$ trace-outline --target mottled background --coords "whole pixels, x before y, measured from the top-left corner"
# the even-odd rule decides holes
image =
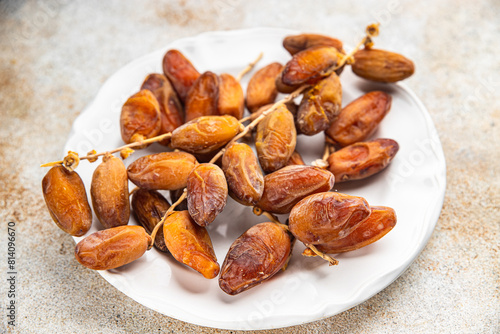
[[[80,1],[58,0],[44,1],[0,0],[0,239],[0,269],[6,273],[7,221],[17,222],[18,304],[17,331],[21,333],[142,333],[151,332],[210,333],[229,332],[187,324],[147,309],[119,292],[97,274],[79,265],[73,257],[74,241],[52,223],[42,198],[40,183],[46,170],[38,167],[40,163],[59,159],[73,121],[93,98],[105,80],[129,61],[162,47],[173,40],[207,31],[263,26],[291,28],[303,31],[331,34],[353,45],[366,24],[378,20],[383,24],[382,34],[376,41],[378,47],[397,50],[415,61],[418,72],[405,82],[425,103],[438,130],[447,161],[447,188],[443,209],[435,230],[423,252],[401,277],[373,298],[339,315],[305,325],[268,331],[272,333],[500,333],[499,268],[499,188],[500,59],[500,1],[327,1],[220,0],[208,1]],[[8,298],[3,274],[0,281],[1,319],[0,333],[6,330],[4,303]]]

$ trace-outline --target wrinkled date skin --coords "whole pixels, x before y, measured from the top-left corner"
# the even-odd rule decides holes
[[[244,111],[245,100],[243,90],[239,82],[233,76],[229,74],[224,73],[219,76],[219,89],[218,104],[217,109],[218,115],[230,115],[234,117],[239,120],[243,117]]]
[[[321,80],[314,86],[305,93],[298,109],[296,123],[298,132],[302,134],[310,136],[316,134],[329,128],[330,125],[335,119],[341,111],[342,99],[342,89],[339,77],[336,73],[332,73],[331,75]]]
[[[221,274],[219,278],[219,286],[226,293],[230,295],[235,295],[247,290],[260,284],[272,277],[286,266],[291,255],[293,237],[282,227],[275,223],[267,222],[258,224],[252,227],[239,237],[231,246],[222,265]]]
[[[146,89],[152,92],[156,98],[160,106],[161,118],[161,127],[159,135],[172,132],[176,128],[184,123],[184,111],[181,103],[174,89],[166,77],[162,74],[157,73],[153,73],[147,76],[140,89]],[[164,140],[159,142],[163,145],[168,145],[171,140]]]
[[[159,134],[162,125],[161,118],[160,106],[154,94],[150,90],[143,89],[128,99],[122,107],[120,118],[120,124],[122,140],[126,143],[131,143],[157,136]]]
[[[201,226],[206,226],[213,222],[218,214],[223,210],[226,204],[228,192],[227,183],[223,171],[217,165],[209,163],[205,163],[197,165],[190,173],[187,180],[187,201],[190,215],[197,224]]]
[[[95,270],[107,270],[116,268],[132,262],[142,256],[146,251],[151,241],[151,237],[147,233],[143,227],[139,226],[120,226],[96,232],[83,239],[76,245],[75,254],[77,261],[86,267]]]
[[[312,244],[314,245],[327,243],[337,239],[346,237],[359,226],[359,224],[370,216],[371,210],[365,199],[361,197],[347,195],[335,192],[324,192],[311,195],[303,199],[294,206],[290,213],[289,220],[289,227],[290,231],[297,239],[306,244]]]
[[[143,226],[150,235],[155,227],[161,220],[164,214],[166,213],[170,206],[169,202],[157,191],[138,188],[133,194],[131,204],[134,215],[141,226]],[[163,235],[163,229],[160,228],[157,232],[154,242],[154,246],[159,250],[163,252],[168,252]]]
[[[329,169],[335,176],[337,183],[353,180],[358,180],[366,178],[375,174],[386,168],[395,156],[399,149],[398,143],[391,139],[377,139],[372,141],[360,142],[347,146],[331,154],[328,159]]]
[[[249,145],[242,143],[234,142],[227,147],[222,159],[222,168],[226,177],[228,187],[233,198],[245,205],[254,205],[261,199],[264,188],[264,177],[256,156]]]
[[[42,181],[43,196],[50,214],[53,220],[58,227],[67,233],[73,236],[82,236],[87,233],[92,224],[92,212],[87,197],[83,181],[77,173],[73,171],[71,172],[62,166],[54,166],[47,172]]]
[[[340,114],[327,130],[326,134],[331,142],[338,146],[343,147],[362,141],[368,138],[374,133],[378,126],[390,109],[392,100],[391,96],[384,92],[380,91],[374,91],[366,94],[353,101],[343,108]]]
[[[313,84],[325,76],[328,75],[330,70],[337,64],[339,52],[333,47],[316,46],[296,53],[288,63],[284,67],[282,75],[282,80],[283,84],[290,86],[300,85],[306,83]]]
[[[380,82],[391,83],[406,79],[414,73],[415,68],[413,62],[400,54],[383,50],[373,49],[364,49],[357,51],[354,55],[355,62],[352,65],[352,71],[357,75],[365,79]]]
[[[240,124],[236,118],[228,115],[222,116],[204,116],[190,121],[173,131],[171,139],[171,146],[194,154],[205,154],[213,152],[226,144],[235,136],[240,132]]]
[[[104,157],[102,162],[95,170],[92,177],[91,188],[90,190],[94,211],[101,224],[106,228],[116,227],[128,224],[130,213],[130,208],[127,171],[121,159],[111,155]]]
[[[275,62],[264,67],[255,73],[250,80],[247,87],[246,105],[250,112],[253,113],[263,106],[274,102],[277,96],[278,92],[275,84],[276,78],[281,71],[282,71],[283,65],[277,62]]]
[[[169,79],[182,102],[185,102],[189,91],[193,84],[198,78],[200,74],[188,59],[178,50],[169,50],[165,55],[162,63],[165,76]]]
[[[393,229],[396,224],[397,220],[395,212],[392,208],[379,206],[371,207],[371,215],[359,224],[358,227],[345,237],[323,244],[316,245],[316,248],[321,252],[328,254],[332,254],[352,251],[366,246],[380,239]],[[306,249],[305,255],[310,256],[314,256],[313,253]]]
[[[217,75],[211,72],[204,72],[193,84],[193,85],[189,91],[185,103],[186,122],[201,116],[209,116],[218,114],[219,82]]]
[[[194,222],[187,211],[175,211],[168,217],[164,223],[163,228],[166,246],[176,260],[188,266],[202,274],[205,278],[210,279],[214,278],[218,275],[220,268],[215,255],[210,237],[205,227],[201,227]]]
[[[283,46],[292,56],[297,53],[306,49],[310,48],[314,46],[331,46],[335,48],[340,52],[343,50],[343,43],[338,39],[323,35],[315,34],[299,34],[285,37],[283,41]]]
[[[187,178],[192,169],[197,165],[197,161],[193,155],[183,152],[163,152],[160,153],[144,156],[131,163],[127,169],[128,177],[134,184],[141,188],[153,190],[177,190],[185,187],[187,183]]]
[[[285,166],[295,149],[296,143],[296,130],[294,122],[294,117],[286,107],[282,105],[277,109],[268,115],[258,124],[255,140],[255,144],[259,161],[264,172],[273,172]]]
[[[273,173],[266,175],[264,179],[264,191],[261,199],[256,205],[264,211],[280,214],[288,214],[294,205],[304,198],[312,194],[328,191],[333,187],[335,180],[333,174],[328,171],[318,167],[297,165],[287,166]]]

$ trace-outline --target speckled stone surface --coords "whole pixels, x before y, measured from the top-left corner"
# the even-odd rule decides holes
[[[250,1],[228,0],[204,1],[25,1],[1,0],[0,5],[0,222],[0,268],[4,274],[0,284],[1,313],[0,332],[39,333],[232,333],[185,323],[143,307],[114,288],[97,274],[79,265],[73,257],[74,241],[53,224],[42,200],[40,182],[46,170],[38,167],[40,163],[59,159],[73,121],[93,98],[104,81],[123,65],[176,39],[206,31],[268,26],[331,34],[350,44],[354,43],[367,23],[377,20],[383,24],[381,36],[376,40],[377,46],[397,51],[414,60],[418,71],[406,83],[425,103],[439,133],[447,163],[447,188],[443,209],[435,230],[423,252],[401,277],[371,299],[341,314],[313,323],[269,331],[275,333],[500,333],[499,259],[500,201],[500,95],[500,60],[500,3],[496,1],[468,1],[439,0],[430,2],[408,1],[316,1],[307,6],[305,1]],[[14,330],[6,324],[7,221],[17,222],[17,325]]]

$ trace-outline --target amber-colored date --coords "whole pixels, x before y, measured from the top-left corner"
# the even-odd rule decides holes
[[[305,83],[314,84],[323,77],[329,74],[332,68],[337,64],[339,52],[333,47],[315,46],[299,52],[295,54],[289,62],[284,67],[281,80],[286,85],[291,86],[300,85]]]
[[[351,251],[364,247],[380,239],[393,229],[396,224],[397,220],[395,212],[392,208],[380,206],[373,206],[369,217],[358,225],[350,234],[343,238],[337,239],[324,244],[319,244],[315,247],[321,252],[329,254],[339,253]],[[308,249],[306,249],[305,254],[307,256],[314,256],[312,252]]]
[[[187,183],[187,178],[192,169],[196,166],[197,162],[194,156],[188,153],[182,152],[162,152],[141,157],[130,164],[127,170],[128,178],[136,185],[141,188],[155,190],[174,190],[184,188]]]
[[[412,61],[401,55],[396,53],[377,49],[364,49],[357,51],[354,55],[355,62],[352,65],[352,69],[355,74],[365,79],[380,82],[391,83],[406,79],[413,74],[415,69]]]
[[[90,186],[90,193],[92,200],[92,206],[97,217],[104,228],[109,228],[118,226],[127,225],[130,217],[130,204],[128,196],[128,183],[127,170],[121,159],[111,155],[106,155],[94,171],[92,178],[92,182]]]
[[[374,91],[366,94],[353,101],[343,108],[340,114],[327,130],[326,134],[334,144],[343,147],[365,140],[373,134],[382,120],[389,111],[391,107],[392,97],[383,91]]]
[[[165,244],[170,252],[176,260],[186,265],[199,272],[206,278],[211,279],[217,276],[220,268],[215,255],[210,237],[205,227],[200,226],[194,222],[187,211],[175,211],[164,221],[163,229],[165,240]]]
[[[186,123],[172,132],[171,143],[172,147],[196,154],[201,154],[210,153],[220,148],[229,142],[240,130],[240,124],[236,118],[228,115],[222,116],[203,116]]]
[[[239,120],[243,117],[244,111],[245,100],[243,90],[239,82],[231,74],[224,73],[219,76],[219,89],[218,104],[217,109],[218,115],[230,115],[234,117]]]
[[[146,251],[151,241],[151,237],[147,233],[143,227],[139,226],[128,225],[115,227],[109,229],[98,231],[81,240],[76,246],[75,251],[75,256],[78,262],[88,268],[95,270],[107,270],[119,267],[129,263],[141,257]]]
[[[288,166],[295,165],[305,165],[305,163],[302,157],[299,152],[295,151],[294,151],[291,156],[286,165]]]
[[[294,206],[290,213],[289,220],[289,227],[291,232],[297,239],[306,244],[322,244],[330,242],[337,239],[346,237],[359,226],[359,224],[369,216],[371,212],[369,205],[364,198],[335,192],[324,192],[311,195],[303,199]]]
[[[255,73],[250,80],[247,87],[246,105],[250,112],[253,113],[263,106],[274,102],[278,93],[275,82],[276,78],[283,68],[282,64],[275,62],[264,67]]]
[[[228,187],[232,195],[236,200],[245,205],[253,205],[259,201],[262,195],[264,188],[264,177],[256,156],[249,145],[242,143],[234,142],[227,147],[222,159],[222,168],[226,177]]]
[[[203,163],[195,167],[188,176],[187,183],[187,200],[189,213],[195,222],[201,226],[206,226],[213,222],[218,214],[223,210],[226,204],[228,192],[227,183],[223,171],[217,165],[209,163]]]
[[[128,99],[123,106],[120,117],[120,124],[122,140],[126,143],[130,143],[139,141],[153,137],[158,135],[161,129],[161,119],[160,106],[154,94],[150,90],[143,89]]]
[[[240,293],[264,282],[272,277],[286,266],[291,255],[293,238],[282,226],[269,222],[258,224],[252,227],[240,236],[231,246],[223,263],[219,280],[219,285],[222,290],[230,295],[235,295]]]
[[[262,168],[266,172],[273,172],[285,166],[295,149],[296,143],[296,130],[293,116],[285,106],[282,105],[268,115],[258,124],[255,141],[258,158]]]
[[[298,35],[288,36],[284,38],[283,43],[284,48],[292,55],[304,50],[310,48],[314,46],[331,46],[335,48],[340,52],[343,50],[343,43],[338,39],[323,35],[317,34],[300,34]]]
[[[155,227],[160,221],[171,205],[158,191],[139,188],[133,192],[131,204],[134,215],[141,226],[143,226],[150,235]],[[163,252],[168,252],[163,235],[163,229],[160,228],[157,232],[154,242],[154,246],[159,250]]]
[[[329,191],[334,185],[334,175],[328,171],[318,167],[297,165],[284,167],[276,172],[266,175],[264,179],[264,191],[261,199],[257,204],[258,207],[265,211],[281,214],[289,213],[293,206],[302,199],[314,193]]]
[[[310,89],[306,91],[298,109],[296,123],[298,132],[310,136],[316,134],[329,128],[330,125],[335,119],[340,112],[342,103],[342,89],[339,77],[335,72],[321,80]]]
[[[377,139],[371,141],[363,142],[359,142],[345,147],[331,154],[328,159],[329,169],[335,176],[337,182],[342,182],[346,181],[363,179],[373,175],[381,171],[386,168],[395,156],[399,149],[398,143],[391,139]]]
[[[181,103],[174,89],[165,75],[157,73],[153,73],[147,76],[140,89],[145,89],[150,90],[156,98],[160,106],[161,118],[161,127],[159,135],[172,132],[176,128],[184,123],[184,111]],[[169,145],[170,140],[159,141],[163,145]]]
[[[174,49],[175,50],[169,50],[165,55],[163,59],[163,71],[174,87],[178,95],[182,102],[185,102],[189,91],[193,84],[198,78],[200,74],[188,59],[179,51]]]
[[[209,72],[205,72],[199,76],[189,91],[185,103],[186,122],[201,116],[209,116],[218,114],[217,107],[218,109],[219,85],[219,79],[216,74]]]
[[[47,172],[42,181],[42,188],[44,199],[50,214],[53,220],[57,226],[67,233],[73,236],[81,236],[88,232],[92,224],[92,212],[87,197],[83,181],[77,173],[73,171],[69,171],[62,166],[54,166]]]
[[[291,93],[300,87],[300,84],[294,85],[288,85],[284,83],[283,82],[282,77],[283,79],[283,69],[276,77],[275,82],[275,86],[277,90],[277,91],[282,93],[287,94]]]

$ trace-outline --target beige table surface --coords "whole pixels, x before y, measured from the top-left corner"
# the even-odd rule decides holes
[[[73,255],[74,241],[52,223],[41,195],[41,180],[46,170],[38,167],[41,163],[61,158],[64,144],[74,120],[96,94],[105,80],[129,61],[155,50],[174,40],[206,31],[235,29],[261,26],[290,28],[304,31],[331,34],[353,45],[366,24],[378,20],[383,24],[381,36],[376,40],[377,46],[398,51],[415,60],[417,71],[406,83],[425,103],[438,131],[447,161],[447,190],[442,213],[428,244],[412,265],[391,285],[364,303],[333,317],[304,325],[269,331],[275,333],[500,333],[499,269],[500,119],[500,1],[309,1],[249,1],[227,0],[205,1],[25,1],[1,0],[0,5],[0,242],[2,272],[7,273],[7,221],[16,222],[17,282],[17,333],[154,333],[159,332],[198,333],[228,333],[232,332],[200,327],[173,319],[146,308],[119,292],[96,273],[79,265]],[[0,279],[1,321],[0,332],[11,331],[6,326],[7,274]]]

